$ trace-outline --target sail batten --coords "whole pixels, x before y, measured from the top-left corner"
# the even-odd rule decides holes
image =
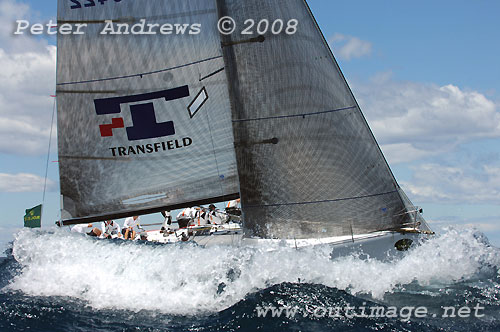
[[[324,111],[311,112],[307,113],[293,114],[277,116],[272,116],[259,118],[239,119],[233,119],[232,121],[233,123],[251,121],[270,120],[279,119],[283,119],[296,117],[300,117],[304,118],[307,116],[317,115],[322,114],[342,111],[349,110],[357,108],[357,106],[347,106],[349,107],[344,107],[332,110]]]
[[[190,63],[184,64],[178,66],[152,71],[146,72],[127,75],[115,77],[103,78],[87,80],[82,81],[68,82],[56,83],[57,86],[71,85],[80,84],[91,83],[116,80],[122,79],[133,78],[137,78],[137,77],[141,78],[144,76],[162,73],[189,66],[199,64],[204,62],[222,58],[221,54],[216,56],[211,57],[204,59],[198,60]]]
[[[246,209],[256,208],[271,207],[287,206],[298,205],[304,205],[324,203],[346,201],[360,199],[385,195],[397,193],[397,189],[392,191],[365,195],[361,196],[330,199],[326,199],[314,201],[291,202],[276,203],[272,204],[262,205],[246,205]]]

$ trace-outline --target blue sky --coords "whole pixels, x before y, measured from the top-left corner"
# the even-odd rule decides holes
[[[492,0],[466,1],[340,1],[310,0],[309,4],[399,182],[414,203],[424,208],[424,216],[436,230],[448,224],[475,227],[484,232],[495,245],[500,246],[500,82],[500,20],[500,2]],[[20,18],[42,23],[56,18],[56,0],[0,0],[0,68],[0,199],[2,211],[0,218],[0,251],[12,239],[12,235],[22,224],[23,210],[41,203],[52,110],[55,79],[55,38],[21,36],[13,36],[14,21]],[[51,226],[58,217],[59,202],[57,161],[54,146],[49,160],[48,190],[45,203],[44,224]],[[158,215],[149,219],[158,220]]]

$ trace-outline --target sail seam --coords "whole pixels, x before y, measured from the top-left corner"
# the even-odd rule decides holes
[[[269,207],[285,206],[300,205],[314,204],[321,203],[335,202],[351,200],[381,196],[390,194],[397,193],[397,190],[393,190],[395,191],[392,191],[381,193],[361,196],[344,198],[334,199],[321,200],[317,201],[299,202],[283,203],[272,204],[258,205],[254,205],[244,206],[244,208],[248,208]]]
[[[357,108],[357,106],[348,106],[350,107],[346,107],[332,110],[315,112],[306,113],[290,115],[277,116],[267,117],[256,118],[242,119],[238,119],[231,121],[234,123],[240,122],[255,121],[265,120],[276,119],[290,118],[297,117],[302,117],[316,115],[330,113],[335,112],[352,109]]]
[[[67,82],[55,84],[58,86],[77,84],[92,83],[106,81],[122,79],[137,77],[141,77],[148,75],[156,74],[168,71],[185,67],[205,62],[217,59],[223,56],[216,56],[208,58],[189,63],[173,67],[163,69],[149,72],[134,74],[122,76],[107,78],[98,79],[82,81]]]

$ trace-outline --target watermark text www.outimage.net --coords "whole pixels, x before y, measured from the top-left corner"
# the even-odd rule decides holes
[[[335,307],[330,307],[320,306],[313,309],[307,307],[303,308],[286,306],[257,306],[255,310],[258,317],[267,318],[293,318],[299,316],[317,318],[330,318],[334,319],[343,317],[350,318],[393,318],[405,321],[415,318],[472,318],[470,317],[479,318],[484,317],[483,310],[486,309],[478,304],[472,307],[464,306],[463,307],[443,306],[440,313],[429,313],[427,307],[421,306],[416,307],[414,306],[397,307],[391,306],[387,307],[383,306],[367,306],[364,302],[362,306],[356,307],[350,305]]]

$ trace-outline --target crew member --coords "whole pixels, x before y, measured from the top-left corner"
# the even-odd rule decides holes
[[[85,234],[86,232],[86,228],[88,227],[92,227],[92,224],[79,224],[75,225],[71,228],[71,232],[74,233],[78,233]]]
[[[121,237],[120,228],[119,224],[115,222],[112,220],[106,220],[104,224],[104,228],[102,237],[105,238],[110,238]]]
[[[134,227],[140,228],[139,223],[139,218],[138,216],[134,216],[125,219],[122,231],[125,240],[130,239],[135,239],[136,233],[134,229]]]
[[[226,213],[232,215],[241,216],[240,201],[239,197],[238,199],[234,200],[228,202],[225,209]]]
[[[93,237],[102,237],[103,232],[104,234],[105,227],[105,223],[103,222],[99,222],[100,228],[98,227],[94,227],[91,225],[93,224],[89,224],[89,227],[92,227],[94,228],[89,232],[86,234]]]
[[[189,207],[181,211],[177,216],[177,222],[179,226],[179,228],[186,228],[189,224],[195,217],[197,211],[193,208],[189,208]]]
[[[215,224],[216,225],[224,223],[225,219],[226,219],[226,215],[217,210],[216,209],[215,205],[211,204],[209,206],[208,218],[207,218],[209,223],[211,224]]]
[[[172,222],[172,218],[171,215],[170,210],[166,210],[168,211],[162,211],[161,214],[163,215],[164,219],[161,229],[162,232],[168,231],[170,230],[170,226]]]

